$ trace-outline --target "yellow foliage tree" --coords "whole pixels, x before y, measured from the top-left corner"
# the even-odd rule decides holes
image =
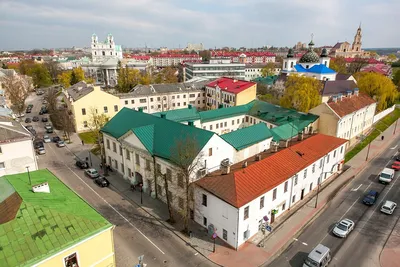
[[[307,112],[311,109],[319,105],[321,102],[320,92],[323,86],[321,82],[315,78],[303,76],[294,75],[290,75],[287,80],[285,84],[286,89],[284,94],[280,101],[280,106],[288,108],[292,108],[302,112]]]
[[[363,92],[367,94],[371,97],[378,101],[377,106],[377,110],[381,111],[393,105],[398,97],[399,94],[395,85],[392,80],[382,74],[370,72],[360,72],[353,75],[357,79],[357,84],[361,92]]]
[[[344,57],[336,57],[330,61],[329,67],[338,73],[343,73],[343,74],[347,73],[346,62]]]
[[[64,86],[64,88],[67,88],[74,84],[75,84],[81,81],[84,81],[88,83],[92,83],[94,82],[92,78],[86,78],[85,75],[84,70],[80,67],[74,69],[73,70],[65,71],[58,75],[57,78],[58,82]]]
[[[274,75],[275,65],[273,62],[268,62],[270,63],[267,63],[265,67],[262,68],[261,73],[262,76],[265,77],[269,76]]]
[[[66,88],[70,87],[70,84],[72,71],[65,71],[63,72],[57,76],[57,79],[60,84],[63,85],[64,88]]]

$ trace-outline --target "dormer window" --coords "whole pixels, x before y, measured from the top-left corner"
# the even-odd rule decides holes
[[[309,69],[309,65],[306,65],[306,69]]]

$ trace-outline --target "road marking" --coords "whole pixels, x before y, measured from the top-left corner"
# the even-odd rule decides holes
[[[308,246],[308,244],[304,242],[302,242],[303,245]]]
[[[394,146],[393,148],[389,148],[392,150],[396,149],[398,145]]]
[[[296,238],[292,238],[296,241],[298,241],[298,239]]]
[[[102,197],[91,187],[82,179],[68,166],[66,165],[64,161],[63,160],[64,165],[83,183],[95,194],[102,200],[112,209],[122,218],[130,225],[134,228],[145,238],[155,247],[164,255],[166,254],[154,243],[142,232],[135,226],[124,216],[115,208],[108,202]],[[50,148],[56,156],[57,156],[53,149],[53,148],[50,147]]]
[[[198,252],[197,252],[193,255],[197,256],[198,254]]]
[[[354,191],[358,191],[358,189],[363,185],[361,184],[356,188],[351,189],[351,191],[356,192]]]

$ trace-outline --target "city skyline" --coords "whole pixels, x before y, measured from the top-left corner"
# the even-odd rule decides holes
[[[282,1],[270,0],[259,1],[251,0],[245,2],[236,0],[214,3],[209,0],[196,0],[189,3],[178,0],[163,1],[159,0],[140,0],[131,2],[120,0],[113,1],[113,6],[103,0],[96,1],[96,5],[89,1],[73,1],[57,3],[48,0],[22,1],[16,2],[7,0],[0,3],[1,27],[1,36],[8,36],[0,44],[0,50],[32,49],[37,48],[86,47],[90,45],[91,34],[96,33],[102,41],[108,33],[113,33],[116,43],[128,47],[155,47],[183,48],[189,43],[203,43],[205,48],[224,47],[259,47],[267,45],[278,46],[292,46],[299,41],[308,43],[313,32],[316,46],[331,45],[344,41],[352,42],[358,26],[362,21],[363,39],[363,47],[400,47],[400,36],[388,33],[389,25],[395,25],[395,12],[400,9],[400,2],[388,0],[378,2],[357,0],[349,2],[344,0],[311,1],[289,0]]]

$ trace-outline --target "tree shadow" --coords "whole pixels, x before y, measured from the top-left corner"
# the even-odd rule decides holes
[[[308,253],[304,252],[297,252],[289,261],[290,266],[297,267],[302,265],[308,256]]]

